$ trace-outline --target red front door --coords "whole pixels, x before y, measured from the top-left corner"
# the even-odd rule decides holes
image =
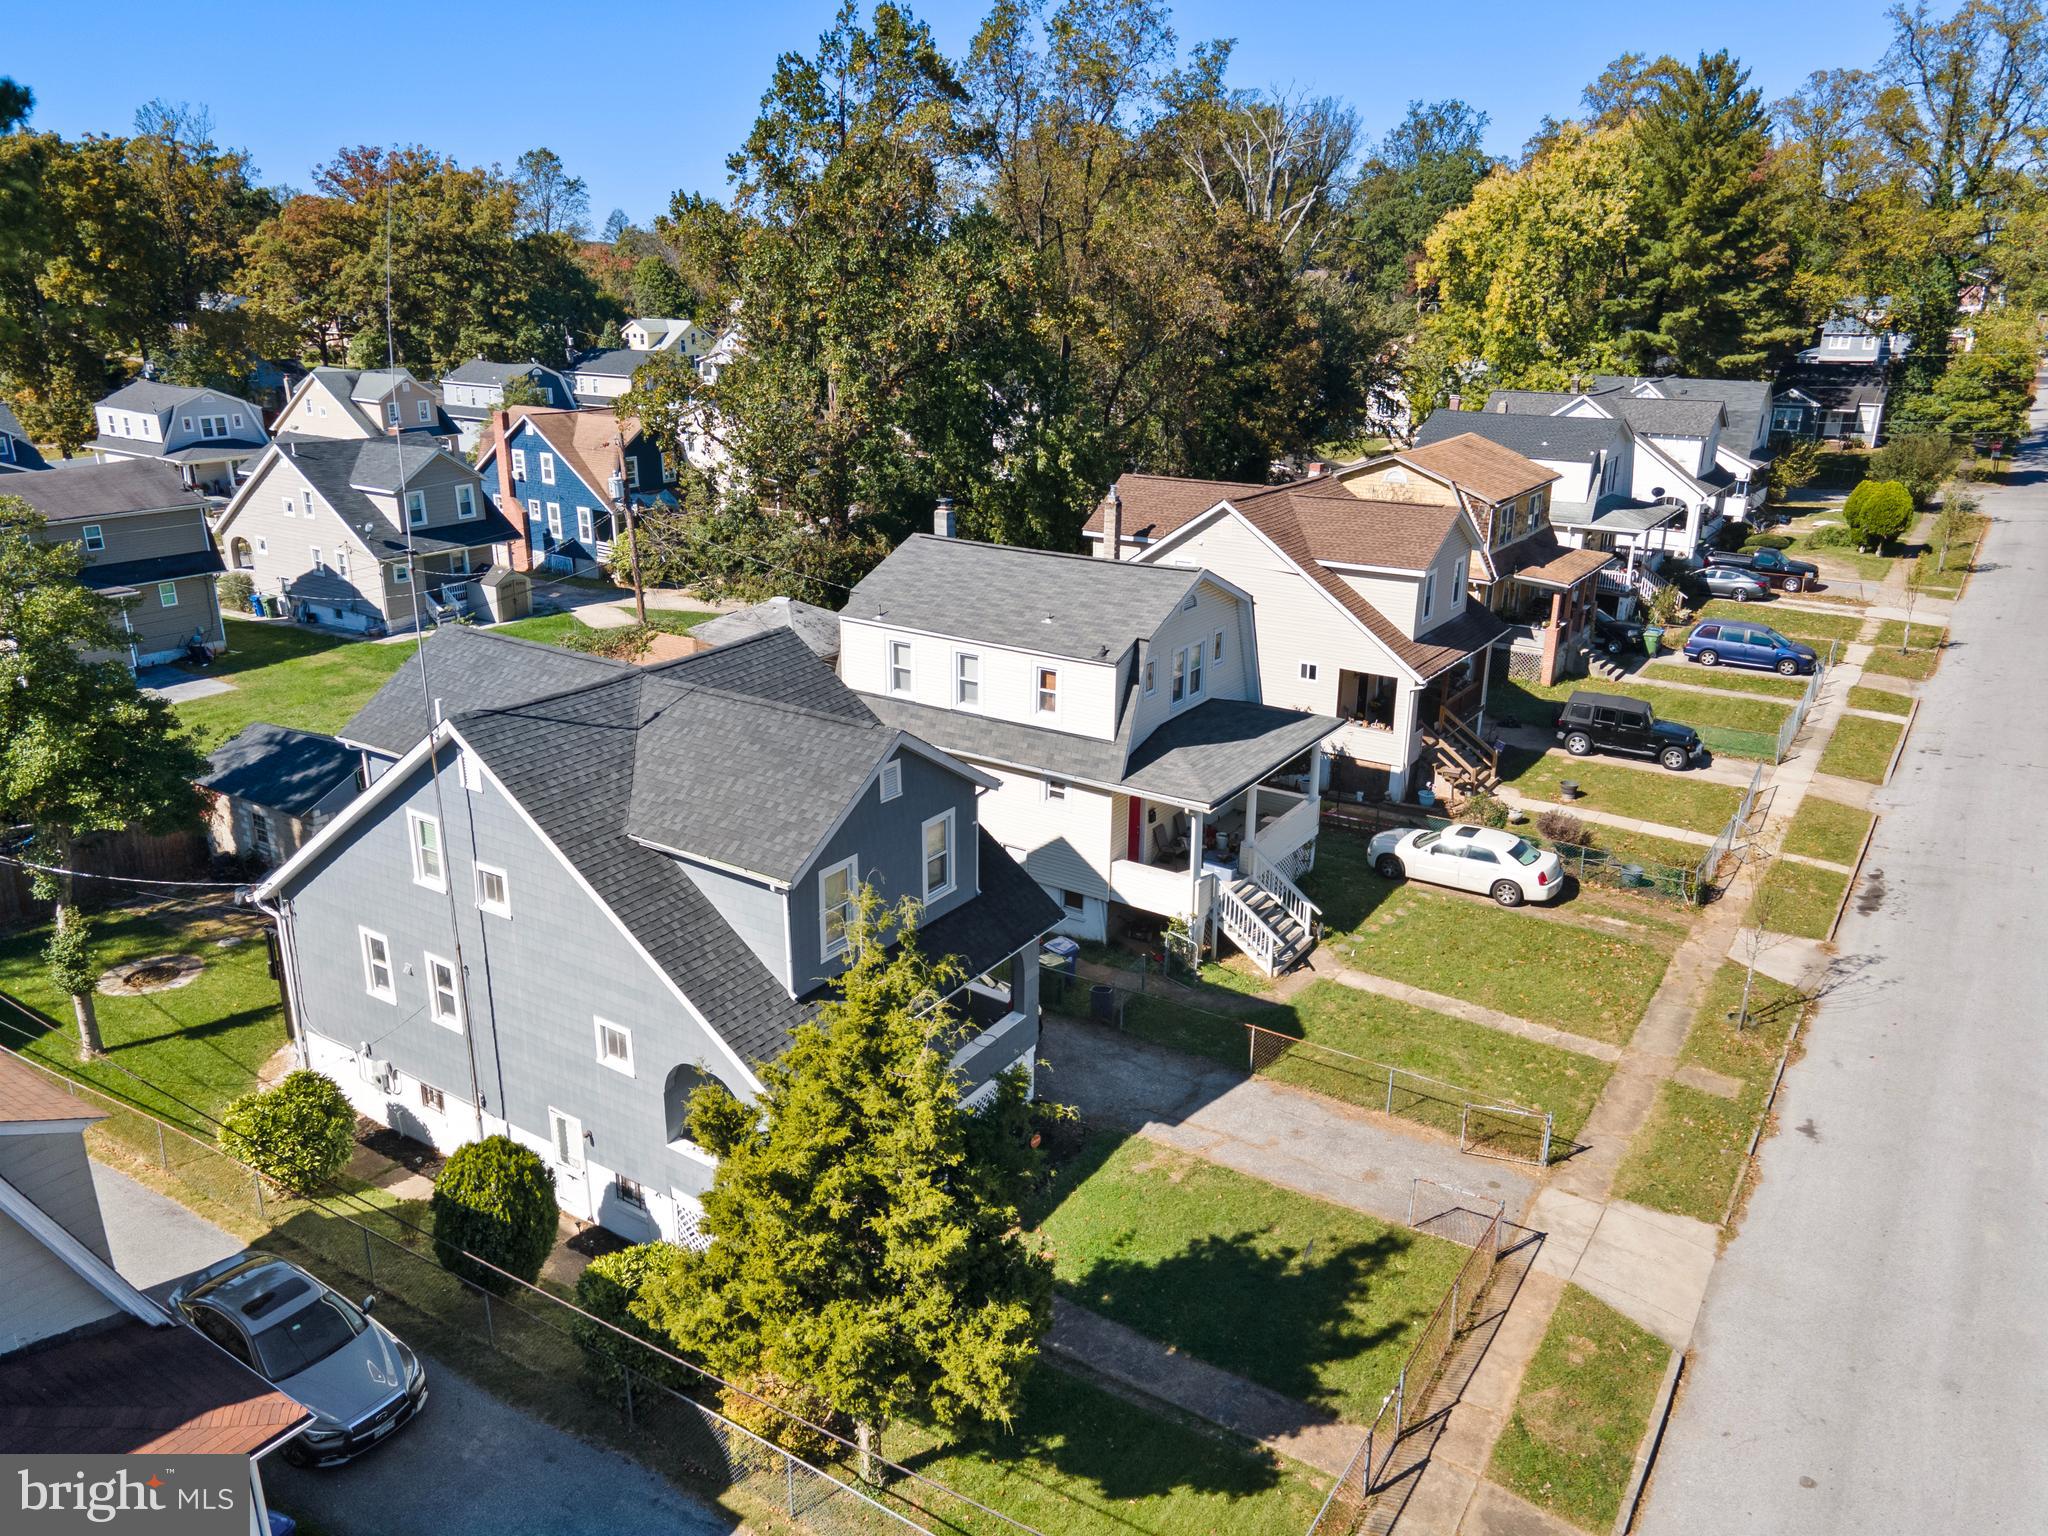
[[[1142,861],[1142,844],[1141,800],[1133,796],[1129,801],[1127,832],[1127,858],[1132,861]]]

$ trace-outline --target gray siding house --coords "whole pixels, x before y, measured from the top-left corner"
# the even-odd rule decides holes
[[[224,567],[207,525],[207,496],[188,488],[176,466],[158,461],[131,460],[99,463],[77,462],[36,474],[8,478],[5,491],[30,503],[47,520],[46,538],[79,543],[89,558],[80,580],[117,606],[125,643],[119,657],[134,668],[180,658],[195,638],[215,654],[227,648],[214,582]]]
[[[86,446],[99,461],[156,460],[179,467],[191,484],[217,496],[231,493],[241,464],[261,452],[268,442],[260,410],[249,402],[219,391],[138,380],[99,401],[95,407],[98,436]]]
[[[298,1046],[309,1065],[336,1079],[364,1114],[442,1148],[501,1130],[536,1149],[552,1166],[564,1212],[638,1240],[698,1241],[697,1215],[716,1162],[688,1138],[684,1112],[693,1089],[713,1079],[744,1100],[759,1093],[759,1070],[823,1004],[846,961],[846,923],[859,887],[923,903],[923,947],[959,958],[972,981],[956,998],[955,1065],[970,1103],[1012,1067],[1032,1071],[1038,1028],[1036,945],[1060,913],[978,825],[976,795],[993,780],[880,720],[786,630],[647,669],[609,666],[556,692],[532,676],[522,697],[505,698],[502,681],[533,649],[485,635],[435,636],[427,667],[438,720],[430,735],[408,736],[427,717],[416,670],[401,671],[340,735],[386,761],[367,791],[258,890],[279,924]],[[510,667],[490,668],[479,648],[518,647]]]

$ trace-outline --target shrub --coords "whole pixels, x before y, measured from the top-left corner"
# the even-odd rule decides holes
[[[470,1262],[465,1252],[528,1282],[534,1281],[553,1246],[557,1228],[557,1206],[553,1174],[536,1152],[500,1134],[462,1145],[449,1159],[435,1183],[432,1199],[436,1256],[446,1269],[499,1295],[511,1288],[504,1275]]]
[[[1464,819],[1488,828],[1504,828],[1508,825],[1509,807],[1496,796],[1490,793],[1482,792],[1471,797],[1462,808],[1461,815]]]
[[[1593,840],[1591,832],[1582,820],[1566,812],[1558,810],[1545,810],[1536,817],[1537,829],[1545,839],[1556,846],[1578,848],[1591,847]]]
[[[576,1281],[575,1303],[587,1313],[673,1354],[673,1341],[645,1320],[636,1305],[649,1281],[669,1279],[691,1261],[691,1255],[673,1244],[656,1241],[595,1257]],[[629,1362],[635,1373],[679,1391],[702,1380],[685,1367],[634,1346],[598,1323],[575,1317],[570,1325],[599,1389],[623,1396],[618,1366]]]
[[[1683,598],[1676,585],[1667,585],[1656,592],[1649,605],[1649,621],[1652,626],[1668,628],[1680,622],[1683,615]]]
[[[1870,456],[1870,475],[1874,481],[1901,483],[1910,494],[1914,509],[1929,506],[1939,489],[1954,471],[1962,450],[1944,430],[1911,431],[1893,438]]]
[[[254,590],[253,580],[245,571],[229,571],[217,580],[217,596],[223,611],[246,612]]]
[[[1782,551],[1790,547],[1795,541],[1791,536],[1775,534],[1753,534],[1744,541],[1741,547],[1745,550],[1769,549]]]
[[[764,1373],[748,1377],[736,1384],[744,1391],[727,1388],[720,1391],[720,1411],[731,1421],[800,1458],[816,1464],[833,1454],[839,1443],[809,1426],[814,1424],[843,1435],[848,1427],[823,1396],[807,1385]]]
[[[1845,521],[1864,545],[1881,545],[1904,534],[1912,522],[1915,506],[1913,493],[1899,481],[1870,479],[1863,482],[1850,492],[1844,506]]]
[[[356,1113],[332,1079],[311,1070],[291,1072],[273,1088],[238,1097],[224,1113],[218,1144],[231,1156],[254,1167],[286,1189],[302,1194],[319,1190],[346,1166],[353,1148]]]
[[[1821,452],[1817,443],[1809,439],[1787,445],[1777,453],[1769,467],[1767,501],[1776,504],[1786,500],[1790,491],[1811,483],[1821,471]]]
[[[1809,548],[1819,549],[1836,548],[1845,549],[1858,547],[1862,541],[1856,530],[1843,523],[1829,523],[1818,528],[1808,537]]]
[[[620,627],[601,629],[590,628],[572,631],[561,638],[560,644],[569,649],[619,660],[636,661],[648,648],[656,631],[654,626],[635,623]]]

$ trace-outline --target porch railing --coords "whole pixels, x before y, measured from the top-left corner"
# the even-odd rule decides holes
[[[1277,967],[1279,956],[1279,936],[1231,886],[1224,886],[1218,893],[1217,911],[1224,933],[1267,974],[1273,974]]]
[[[1305,938],[1311,941],[1319,935],[1321,908],[1306,896],[1274,861],[1264,855],[1254,846],[1246,849],[1245,871],[1248,877],[1276,899],[1299,926]]]

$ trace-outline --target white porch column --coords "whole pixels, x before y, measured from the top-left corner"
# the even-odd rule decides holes
[[[1256,847],[1258,827],[1258,808],[1259,784],[1255,781],[1246,792],[1246,807],[1245,811],[1246,827],[1244,838],[1244,846],[1249,849]]]
[[[1409,768],[1416,756],[1418,723],[1417,718],[1420,687],[1403,682],[1396,695],[1392,734],[1397,745],[1395,755],[1398,760],[1392,767],[1389,777],[1389,790],[1395,799],[1404,798],[1407,790]]]
[[[1200,888],[1202,877],[1202,861],[1205,825],[1205,816],[1201,810],[1191,812],[1190,822],[1189,855],[1190,892],[1188,906],[1188,924],[1190,933],[1199,943],[1199,935],[1194,934],[1194,926],[1200,910]]]

